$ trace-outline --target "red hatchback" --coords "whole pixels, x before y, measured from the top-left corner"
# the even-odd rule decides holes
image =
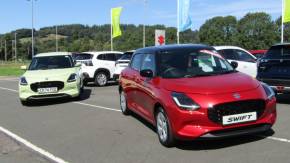
[[[268,131],[276,121],[276,100],[274,92],[269,86],[235,70],[237,66],[236,61],[230,64],[223,58],[211,47],[203,45],[168,45],[170,46],[152,47],[140,49],[135,52],[129,67],[124,70],[121,74],[119,83],[120,101],[121,111],[126,115],[133,111],[156,126],[158,136],[161,143],[165,146],[173,146],[175,139],[187,140],[191,140],[199,138],[221,138]]]

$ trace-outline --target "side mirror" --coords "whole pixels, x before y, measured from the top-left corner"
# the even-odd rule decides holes
[[[232,61],[231,64],[231,65],[235,70],[238,66],[238,62]]]
[[[78,62],[76,62],[75,65],[75,67],[81,67],[82,65],[82,63]]]
[[[142,70],[141,69],[140,74],[142,77],[151,78],[153,77],[153,71],[149,69],[144,69],[146,70]]]
[[[24,65],[19,68],[22,70],[27,70],[27,66]]]

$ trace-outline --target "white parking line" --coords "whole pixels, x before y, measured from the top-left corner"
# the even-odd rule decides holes
[[[117,109],[111,108],[100,106],[90,104],[79,102],[73,102],[73,103],[81,105],[88,106],[96,108],[100,108],[106,110],[114,111],[119,112],[121,112],[121,110]]]
[[[272,140],[283,142],[290,143],[290,140],[284,138],[280,138],[269,136],[270,137],[260,135],[256,135],[263,138],[266,138]]]
[[[65,161],[62,159],[58,157],[57,157],[43,149],[40,148],[26,140],[22,138],[8,130],[0,126],[0,131],[16,141],[20,143],[29,148],[38,153],[47,159],[53,161],[57,163],[67,163],[69,162]]]
[[[19,92],[16,90],[10,89],[8,88],[0,87],[0,89],[5,90],[7,90],[13,92]]]
[[[111,111],[121,112],[121,110],[117,109],[111,108],[100,106],[90,104],[79,102],[74,102],[72,103],[77,104],[91,107],[98,108]],[[290,140],[288,139],[275,137],[269,136],[270,137],[260,135],[256,135],[256,136],[268,139],[277,141],[282,142],[290,143]],[[8,88],[0,87],[0,89],[14,92],[19,92],[16,90],[10,89]]]

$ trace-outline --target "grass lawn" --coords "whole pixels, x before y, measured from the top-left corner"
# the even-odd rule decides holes
[[[23,65],[27,65],[24,63],[15,63],[11,62],[9,63],[0,63],[0,76],[21,76],[25,71],[20,69],[20,67]]]

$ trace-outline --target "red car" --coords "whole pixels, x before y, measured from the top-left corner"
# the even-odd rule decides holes
[[[157,127],[157,133],[161,144],[168,147],[174,145],[175,140],[193,140],[199,138],[221,138],[268,131],[276,121],[276,101],[275,94],[269,86],[235,70],[237,63],[235,62],[230,63],[223,58],[211,47],[203,45],[169,45],[158,47],[150,47],[137,50],[134,54],[129,67],[122,71],[119,82],[120,106],[123,114],[127,115],[132,111],[136,113]]]
[[[257,58],[262,58],[265,54],[267,51],[268,50],[250,50],[249,52],[255,56]]]

